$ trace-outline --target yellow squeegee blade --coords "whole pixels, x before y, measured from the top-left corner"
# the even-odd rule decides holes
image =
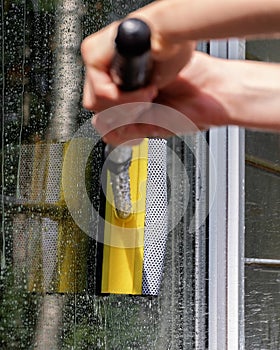
[[[110,183],[110,175],[107,176],[106,204],[105,215],[103,257],[102,270],[101,293],[124,294],[142,295],[142,279],[144,252],[144,235],[146,202],[146,189],[148,162],[148,140],[144,139],[141,144],[133,147],[133,152],[131,165],[129,170],[130,176],[130,184],[132,207],[132,214],[126,219],[120,219],[117,215],[115,210],[112,189]]]

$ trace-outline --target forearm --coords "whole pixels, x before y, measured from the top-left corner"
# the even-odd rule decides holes
[[[256,36],[266,34],[274,34],[280,32],[280,0],[178,0],[163,0],[157,1],[135,12],[134,14],[147,20],[158,34],[166,40],[174,42],[179,42],[183,40],[201,40],[234,37]]]
[[[225,81],[226,89],[221,84],[218,96],[222,98],[229,113],[229,120],[224,123],[243,126],[249,128],[265,129],[275,131],[280,131],[280,64],[276,64],[260,62],[238,61],[226,61],[223,67],[231,74],[225,74],[226,83]]]

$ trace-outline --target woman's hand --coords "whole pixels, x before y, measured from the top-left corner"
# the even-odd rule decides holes
[[[237,125],[249,128],[271,131],[280,131],[279,112],[280,64],[239,60],[228,60],[214,57],[195,51],[189,63],[182,69],[173,82],[158,90],[158,94],[152,103],[143,103],[129,106],[125,105],[124,110],[114,114],[110,109],[98,114],[93,119],[93,123],[97,130],[103,135],[106,142],[116,144],[135,139],[149,136],[168,137],[175,134],[181,135],[200,130],[207,129],[212,126]]]
[[[93,119],[93,123],[96,129],[103,135],[106,142],[113,144],[118,144],[135,139],[139,139],[149,136],[154,137],[156,136],[165,138],[175,134],[183,134],[209,128],[214,125],[222,125],[228,123],[230,119],[230,115],[223,90],[225,87],[225,79],[228,75],[226,68],[227,61],[211,57],[203,53],[195,52],[191,60],[177,76],[175,80],[166,86],[158,90],[158,93],[154,99],[152,104],[146,103],[142,103],[127,105],[122,108],[115,107],[97,114]],[[148,102],[153,100],[151,99],[145,100],[146,93],[150,87],[135,92],[139,97],[138,101],[127,100],[124,102]],[[130,93],[120,93],[127,97]],[[108,104],[108,108],[114,106]],[[164,108],[163,106],[172,107],[170,108]]]
[[[93,34],[85,39],[82,44],[81,49],[86,71],[83,99],[83,104],[85,108],[95,112],[99,112],[110,107],[120,104],[131,102],[150,102],[157,96],[158,89],[167,85],[176,78],[179,71],[183,68],[190,58],[195,46],[194,42],[187,41],[179,45],[162,41],[151,25],[151,48],[154,64],[153,75],[151,85],[139,90],[127,93],[121,92],[113,81],[109,73],[110,65],[113,58],[115,45],[114,41],[115,39],[119,22],[114,22],[98,32]]]

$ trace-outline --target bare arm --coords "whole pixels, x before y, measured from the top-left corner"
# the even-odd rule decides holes
[[[224,87],[227,91],[224,90],[226,104],[228,105],[230,110],[229,119],[225,124],[233,124],[251,128],[263,129],[280,132],[280,64],[263,62],[243,61],[227,61],[225,63],[225,67],[228,66],[227,71],[230,71],[230,75],[226,77],[226,84]]]
[[[130,16],[144,19],[152,28],[152,52],[156,63],[155,76],[151,86],[129,93],[123,93],[116,87],[108,73],[108,67],[113,55],[117,23],[114,23],[89,37],[83,42],[82,52],[86,68],[86,77],[83,102],[85,107],[98,112],[118,104],[140,101],[144,102],[155,101],[168,105],[182,112],[200,128],[207,128],[213,125],[241,125],[245,127],[280,131],[280,123],[278,111],[280,106],[280,67],[276,64],[220,60],[196,53],[188,65],[194,45],[191,40],[218,39],[216,38],[259,36],[274,36],[280,34],[280,0],[159,0],[134,12]],[[135,136],[143,137],[157,134],[157,130],[138,129],[134,127]],[[95,122],[98,130],[100,124],[97,116]],[[163,130],[158,130],[160,136]]]
[[[135,138],[139,138],[147,136],[154,136],[167,137],[172,135],[175,130],[179,134],[188,133],[193,122],[200,129],[207,129],[212,126],[239,125],[248,128],[271,131],[280,132],[280,64],[275,64],[264,62],[229,60],[217,58],[199,52],[195,52],[190,62],[182,70],[174,81],[159,91],[158,95],[154,101],[160,104],[171,107],[185,116],[187,122],[174,125],[174,118],[166,118],[164,130],[162,128],[162,114],[157,115],[156,109],[144,113],[137,122],[126,125],[124,130],[119,129],[108,134],[106,141],[117,144]],[[102,134],[106,134],[112,128],[112,118],[107,125],[101,113],[101,118],[98,114],[93,121],[95,126]],[[154,124],[152,128],[150,123]]]
[[[167,104],[179,110],[201,128],[213,126],[232,125],[238,125],[249,128],[264,129],[272,131],[280,131],[280,64],[239,60],[229,60],[212,57],[208,55],[196,52],[191,61],[180,73],[176,81],[160,91],[158,99],[161,103]]]
[[[156,64],[154,82],[157,87],[162,87],[174,79],[176,75],[189,59],[194,46],[191,41],[232,37],[254,37],[266,35],[274,37],[280,34],[280,0],[177,0],[161,0],[152,3],[130,14],[129,16],[143,18],[152,28],[152,51]],[[82,45],[83,58],[87,67],[94,67],[106,73],[109,63],[112,59],[117,23],[114,23],[87,38]],[[86,97],[85,105],[91,108],[91,104]],[[90,86],[90,78],[85,85]]]
[[[138,16],[147,20],[151,25],[162,40],[167,40],[171,42],[178,42],[188,40],[201,40],[222,38],[266,35],[273,36],[280,33],[280,0],[274,0],[191,0],[162,0],[153,3],[136,11],[132,15]]]

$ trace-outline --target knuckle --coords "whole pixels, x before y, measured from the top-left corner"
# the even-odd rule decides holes
[[[84,108],[88,110],[92,111],[96,109],[96,100],[94,98],[90,98],[86,97],[88,98],[83,98],[83,99],[82,103]]]
[[[89,59],[92,58],[92,52],[93,40],[92,36],[88,36],[90,37],[86,37],[81,43],[80,48],[82,58],[85,63],[86,64],[90,64]]]

